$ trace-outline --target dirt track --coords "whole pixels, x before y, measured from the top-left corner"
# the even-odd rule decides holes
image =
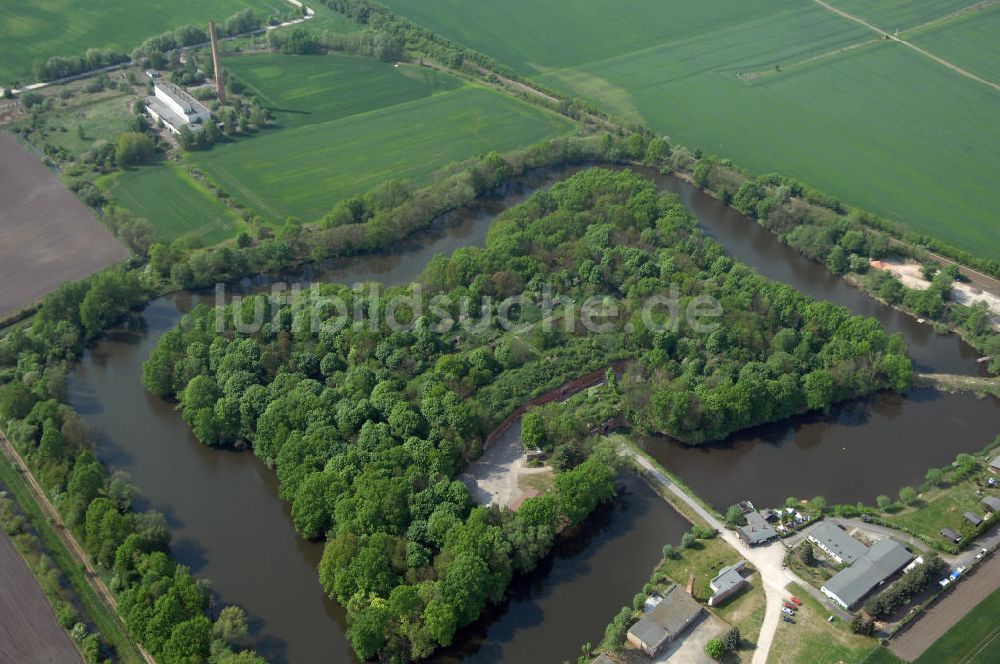
[[[1000,555],[994,554],[970,577],[958,583],[948,595],[928,610],[900,636],[892,641],[890,647],[893,653],[907,661],[913,661],[978,604],[1000,587]]]
[[[127,251],[93,215],[90,210],[10,134],[0,131],[0,318],[32,303],[65,281],[79,279],[127,258]]]
[[[35,579],[7,536],[0,530],[0,617],[0,662],[16,662],[20,664],[49,664],[78,663],[82,660],[67,633],[58,623],[47,600]]]

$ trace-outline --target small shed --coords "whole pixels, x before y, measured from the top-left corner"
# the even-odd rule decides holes
[[[946,527],[941,529],[940,533],[941,537],[950,542],[955,543],[960,542],[962,538],[960,534],[954,530]]]
[[[963,515],[964,519],[971,524],[978,527],[983,521],[982,517],[972,512],[965,512]]]
[[[990,471],[996,473],[1000,474],[1000,456],[998,456],[992,460],[990,464]]]
[[[1000,498],[992,496],[988,496],[982,499],[981,503],[988,512],[996,513],[1000,512]]]

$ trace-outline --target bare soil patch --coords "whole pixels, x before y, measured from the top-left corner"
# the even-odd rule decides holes
[[[44,664],[81,663],[81,658],[65,630],[59,625],[45,596],[31,573],[7,536],[0,530],[0,626],[0,662],[16,662],[20,664]]]
[[[23,148],[12,135],[0,131],[0,317],[10,314],[34,302],[63,282],[79,279],[127,258],[128,252],[79,199],[62,184],[38,159]]]

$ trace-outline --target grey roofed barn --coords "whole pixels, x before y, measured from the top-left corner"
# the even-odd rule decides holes
[[[815,527],[807,538],[816,544],[840,563],[850,564],[865,554],[868,549],[863,543],[852,537],[841,527],[829,521],[823,521]]]
[[[908,550],[896,541],[886,538],[875,542],[871,547],[848,568],[840,572],[827,581],[821,588],[822,592],[836,601],[846,609],[851,609],[873,590],[902,569],[913,557]]]
[[[991,512],[1000,512],[1000,500],[996,497],[992,496],[988,496],[982,499],[981,504]]]

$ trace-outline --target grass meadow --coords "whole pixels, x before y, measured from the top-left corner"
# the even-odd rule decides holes
[[[289,5],[282,0],[214,0],[210,3],[193,0],[174,0],[168,3],[154,2],[137,3],[126,0],[102,0],[98,2],[74,2],[70,0],[36,0],[32,2],[19,2],[15,0],[0,0],[0,34],[4,38],[3,56],[0,60],[0,87],[14,79],[34,80],[33,63],[54,56],[83,55],[88,48],[112,48],[128,52],[147,38],[189,23],[206,25],[209,19],[220,21],[248,7],[262,17],[286,11]]]
[[[277,126],[185,157],[230,194],[274,224],[290,216],[315,222],[343,198],[362,193],[383,180],[394,178],[423,182],[444,165],[492,150],[503,151],[570,131],[573,126],[568,120],[484,88],[414,65],[395,66],[367,59],[338,56],[289,56],[270,54],[228,59],[224,66],[254,89],[274,112]]]
[[[135,168],[105,176],[99,184],[110,193],[118,203],[136,215],[153,223],[158,239],[168,242],[185,235],[196,235],[206,246],[220,242],[233,236],[244,225],[239,216],[177,164],[168,162],[160,164]]]
[[[838,197],[980,255],[1000,258],[1000,234],[994,211],[1000,199],[994,176],[1000,169],[999,91],[975,82],[814,3],[791,0],[718,0],[708,3],[650,0],[610,3],[593,0],[510,0],[500,3],[449,0],[385,0],[389,7],[453,38],[492,55],[543,84],[592,101],[626,118],[642,121],[681,144],[730,158],[755,172],[781,171]],[[894,0],[874,6],[864,0],[834,0],[835,5],[889,30],[916,28],[972,4],[970,0]],[[925,29],[922,40],[951,32],[953,55],[982,72],[996,57],[995,31],[984,27],[981,37],[966,37],[965,26],[975,26],[980,17],[993,22],[993,10]]]

